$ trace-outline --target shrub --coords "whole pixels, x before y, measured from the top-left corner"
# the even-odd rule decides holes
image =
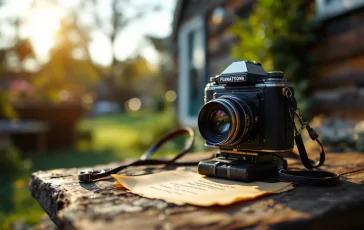
[[[295,83],[296,95],[300,102],[309,92],[309,85],[308,78],[312,73],[314,68],[312,68],[313,61],[312,57],[308,51],[310,43],[314,41],[314,24],[312,19],[313,15],[313,1],[292,0],[288,1],[264,0],[257,0],[255,4],[252,12],[247,19],[242,19],[238,18],[230,30],[239,38],[239,42],[232,48],[232,55],[238,59],[256,61],[261,62],[263,66],[267,71],[276,70],[284,71],[286,76],[291,82]],[[301,103],[301,108],[305,105]]]

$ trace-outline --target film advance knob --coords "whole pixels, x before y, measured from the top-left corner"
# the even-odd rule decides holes
[[[272,72],[268,72],[267,75],[268,78],[284,78],[284,72],[280,71],[270,71]]]

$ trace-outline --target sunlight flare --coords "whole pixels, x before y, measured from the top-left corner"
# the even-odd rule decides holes
[[[43,7],[41,8],[33,8],[29,13],[25,24],[27,31],[28,29],[29,38],[32,42],[37,53],[38,53],[42,56],[46,56],[51,48],[55,45],[55,34],[60,28],[60,23],[63,16],[62,11],[58,8]]]

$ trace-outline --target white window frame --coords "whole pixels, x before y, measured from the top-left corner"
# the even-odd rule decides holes
[[[188,114],[190,84],[189,69],[189,37],[188,37],[191,32],[199,29],[204,30],[205,28],[205,22],[203,16],[198,16],[188,21],[181,26],[179,30],[178,37],[178,50],[179,54],[178,63],[178,68],[179,72],[178,77],[178,115],[180,123],[185,126],[197,127],[197,116],[192,116]],[[206,35],[207,34],[203,33],[203,45],[202,43],[204,53],[206,59]],[[206,60],[204,60],[203,76],[206,76]]]
[[[316,8],[316,19],[320,21],[323,20],[329,19],[340,15],[350,11],[357,8],[364,6],[364,0],[332,0],[329,4],[324,0],[315,0]]]

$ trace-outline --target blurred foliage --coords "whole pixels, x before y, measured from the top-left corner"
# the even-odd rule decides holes
[[[15,118],[17,115],[13,108],[9,102],[9,98],[8,93],[4,92],[0,92],[0,118]]]
[[[34,85],[36,92],[37,101],[47,100],[51,102],[60,102],[64,101],[71,102],[80,102],[85,94],[96,84],[100,77],[98,72],[90,61],[86,54],[87,44],[89,44],[85,41],[86,33],[78,26],[74,17],[70,17],[62,21],[60,30],[57,33],[57,43],[50,51],[50,58],[48,62],[42,66],[40,70],[32,76]]]
[[[28,172],[30,166],[28,161],[24,161],[21,157],[19,152],[16,148],[9,146],[10,147],[2,148],[0,150],[0,174],[3,179],[6,179],[11,180],[19,177],[20,176],[24,175],[24,173]]]
[[[24,188],[24,181],[22,180],[15,183],[14,182],[21,178],[25,177],[29,172],[31,165],[29,160],[23,160],[20,155],[18,150],[10,145],[10,141],[3,137],[1,137],[0,140],[0,180],[2,184],[0,188],[0,195],[1,199],[0,206],[0,229],[2,229],[1,223],[5,222],[6,212],[12,212],[18,208],[16,204],[15,200],[19,198],[16,193],[16,186]]]
[[[89,103],[96,100],[111,100],[119,102],[122,108],[126,101],[133,97],[138,97],[142,95],[160,100],[164,96],[163,83],[160,79],[161,75],[156,74],[157,68],[150,65],[145,59],[138,55],[139,51],[148,46],[157,46],[148,38],[144,38],[137,50],[126,60],[119,60],[116,53],[123,53],[122,49],[116,51],[115,45],[118,37],[128,25],[142,18],[149,13],[159,11],[162,7],[157,3],[153,3],[143,6],[132,4],[127,0],[110,0],[110,14],[105,14],[98,9],[104,2],[99,0],[81,0],[71,6],[66,6],[60,1],[47,2],[47,6],[65,10],[65,15],[61,18],[60,27],[54,34],[54,46],[49,52],[49,59],[44,63],[34,52],[33,46],[28,37],[23,38],[19,36],[20,29],[27,20],[26,15],[10,16],[5,19],[3,23],[14,30],[15,35],[8,33],[3,34],[10,41],[6,48],[0,51],[0,85],[8,86],[9,96],[10,101],[16,103],[30,103],[34,102],[57,103],[78,103],[87,101]],[[91,55],[92,37],[96,33],[104,38],[105,49],[110,48],[111,63],[105,66],[95,62]],[[34,0],[28,10],[41,9],[45,3],[38,0]],[[30,62],[37,67],[32,70],[26,69],[24,64]]]
[[[23,61],[27,58],[35,58],[34,50],[33,49],[32,45],[28,39],[19,39],[15,45],[12,50],[17,56],[19,60],[19,61]]]
[[[115,100],[119,101],[122,106],[129,99],[133,97],[144,97],[146,96],[154,100],[159,99],[163,96],[162,83],[158,81],[157,77],[157,73],[155,69],[152,69],[150,65],[145,58],[139,56],[130,58],[119,64],[114,67],[121,73],[119,77],[114,78],[114,87],[113,85]]]
[[[247,19],[237,19],[231,30],[239,38],[239,42],[232,50],[232,55],[237,58],[245,60],[255,60],[261,63],[264,68],[268,71],[277,70],[284,71],[286,76],[291,82],[295,83],[296,96],[300,102],[309,92],[309,77],[313,72],[313,59],[309,52],[309,44],[315,40],[314,32],[315,28],[312,18],[313,17],[314,1],[308,1],[295,0],[287,1],[265,0],[257,0],[256,4],[254,4],[253,11]]]
[[[170,44],[169,46],[167,42],[168,40],[167,39],[159,38],[151,36],[147,36],[147,39],[153,44],[154,48],[158,51],[160,63],[159,64],[159,78],[156,78],[163,82],[165,90],[166,89],[174,89],[174,91],[177,87],[175,74],[173,72],[173,64],[174,66],[173,59],[173,54],[170,49]]]

